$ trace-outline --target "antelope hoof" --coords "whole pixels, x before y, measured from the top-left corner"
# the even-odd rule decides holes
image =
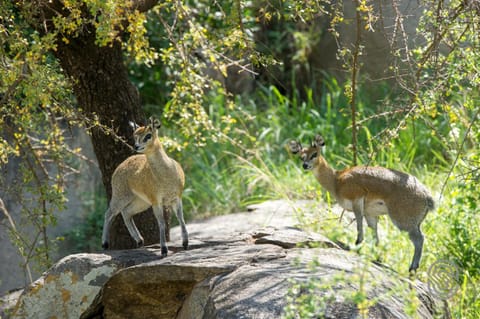
[[[140,240],[136,242],[137,249],[138,248],[143,247],[144,245],[144,241],[145,240],[141,239]]]
[[[168,253],[168,249],[165,245],[164,247],[161,247],[161,255],[162,257],[166,257]]]
[[[182,245],[183,244],[184,251],[185,250],[189,249],[188,248],[188,240],[184,240],[186,241],[183,241]]]
[[[103,242],[102,244],[102,248],[105,250],[107,250],[109,247],[109,243],[107,242]]]
[[[363,239],[358,238],[355,243],[355,245],[358,245],[362,243]]]

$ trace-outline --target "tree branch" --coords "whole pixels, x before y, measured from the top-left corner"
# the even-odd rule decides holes
[[[356,105],[357,76],[359,69],[359,58],[361,47],[360,48],[362,39],[361,35],[362,24],[361,19],[362,19],[359,8],[360,6],[359,0],[355,0],[356,12],[356,37],[354,51],[353,56],[351,78],[351,109],[352,131],[352,138],[353,166],[357,166],[357,140]]]
[[[140,12],[146,12],[148,11],[155,6],[158,2],[158,0],[137,0],[133,2],[133,4],[132,9],[137,10]]]
[[[4,215],[7,219],[10,225],[11,232],[12,234],[18,242],[22,241],[13,219],[4,204],[3,200],[0,197],[0,210]],[[24,265],[29,284],[33,282],[32,276],[29,264],[29,259],[25,254],[25,247],[21,245],[16,245],[12,242],[18,249],[20,253],[20,254],[24,260]]]

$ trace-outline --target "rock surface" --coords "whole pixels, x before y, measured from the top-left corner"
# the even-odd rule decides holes
[[[391,271],[365,261],[357,254],[340,249],[336,244],[319,234],[309,234],[295,227],[294,211],[300,209],[311,209],[308,202],[298,202],[294,209],[286,202],[276,201],[253,207],[251,212],[216,217],[187,225],[192,241],[191,248],[186,251],[180,250],[179,230],[172,230],[171,253],[165,258],[161,258],[159,247],[153,246],[133,250],[111,251],[99,254],[77,254],[62,259],[22,294],[16,308],[14,318],[213,318],[281,318],[293,300],[302,295],[313,295],[318,304],[316,316],[322,315],[328,318],[360,318],[360,308],[353,300],[364,295],[364,309],[368,310],[367,318],[409,318],[412,314],[407,312],[409,290],[419,296],[416,312],[420,318],[432,318],[436,303],[424,290],[421,283],[413,283],[401,278]]]

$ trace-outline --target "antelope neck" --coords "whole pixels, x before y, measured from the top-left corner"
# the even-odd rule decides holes
[[[314,175],[318,181],[322,186],[324,188],[332,195],[336,198],[336,189],[335,185],[336,171],[331,167],[329,165],[323,157],[319,156],[317,162],[313,168]]]
[[[170,159],[166,153],[165,152],[158,138],[154,141],[154,145],[151,146],[151,150],[147,152],[145,152],[147,159],[151,166],[155,167],[156,166],[163,166],[168,165]]]

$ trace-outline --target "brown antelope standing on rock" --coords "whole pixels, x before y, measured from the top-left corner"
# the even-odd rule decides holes
[[[149,124],[145,126],[139,126],[131,121],[130,124],[134,130],[135,149],[139,154],[129,157],[117,167],[112,176],[112,196],[109,207],[105,214],[105,218],[102,237],[102,245],[104,249],[108,248],[109,229],[115,216],[121,214],[129,233],[139,246],[143,246],[143,239],[133,220],[133,216],[151,207],[159,224],[161,252],[162,256],[166,256],[168,252],[165,233],[165,222],[163,212],[164,207],[176,213],[177,218],[180,224],[182,233],[182,242],[184,249],[188,249],[188,235],[183,217],[182,194],[185,180],[183,171],[180,165],[166,154],[157,136],[157,130],[160,126],[160,121],[150,118]]]
[[[357,226],[357,245],[363,241],[363,216],[365,216],[368,226],[373,229],[376,242],[378,243],[377,223],[379,215],[388,214],[393,222],[400,230],[408,232],[415,249],[413,259],[410,266],[409,271],[415,271],[418,267],[421,258],[424,238],[419,226],[429,210],[433,210],[435,205],[432,197],[426,187],[414,176],[401,172],[381,167],[356,166],[340,171],[333,169],[320,154],[322,148],[325,144],[324,139],[318,134],[312,143],[311,147],[303,148],[299,142],[293,141],[289,142],[290,151],[294,154],[299,153],[305,170],[311,170],[319,182],[337,201],[345,209],[354,212]]]

